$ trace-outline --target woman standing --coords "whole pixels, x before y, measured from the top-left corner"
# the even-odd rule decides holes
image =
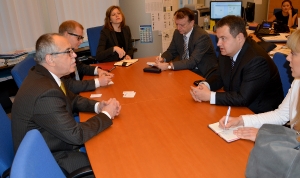
[[[131,59],[133,55],[133,48],[131,38],[131,34],[130,29],[125,23],[125,19],[124,15],[119,6],[112,6],[107,9],[106,14],[104,27],[100,33],[100,37],[96,55],[96,59],[100,62],[104,62],[117,61],[124,59]]]
[[[276,20],[278,21],[282,21],[282,22],[290,27],[292,27],[294,24],[296,20],[297,16],[297,14],[292,5],[292,2],[289,0],[284,0],[282,3],[281,8],[282,10],[274,14],[268,21],[272,22]]]

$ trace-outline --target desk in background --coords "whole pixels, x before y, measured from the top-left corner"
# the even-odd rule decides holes
[[[121,114],[113,120],[113,125],[101,133],[94,137],[85,144],[90,161],[96,177],[130,178],[135,177],[153,177],[157,178],[174,177],[212,177],[216,178],[221,177],[244,177],[244,174],[249,154],[254,145],[251,141],[239,140],[229,144],[208,128],[208,125],[217,121],[226,114],[227,106],[221,106],[211,105],[207,102],[199,103],[194,101],[189,92],[190,87],[194,81],[202,78],[188,70],[176,71],[164,71],[160,74],[144,73],[142,69],[147,66],[146,61],[154,61],[154,57],[141,59],[136,63],[128,67],[118,67],[111,72],[115,74],[113,80],[114,84],[106,87],[101,87],[92,92],[84,92],[80,95],[88,97],[93,93],[101,93],[102,97],[96,100],[106,100],[113,96],[120,101],[122,107]],[[248,108],[242,107],[232,107],[231,115],[236,116],[253,113]],[[132,90],[136,92],[135,98],[123,98],[123,91]],[[80,113],[80,117],[81,121],[85,121],[93,115],[92,113]],[[91,75],[85,79],[91,78]]]

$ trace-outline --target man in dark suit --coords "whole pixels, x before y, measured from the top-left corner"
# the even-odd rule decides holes
[[[30,70],[27,77],[20,88],[15,98],[12,109],[12,132],[15,152],[18,149],[19,145],[28,130],[34,129],[38,129],[43,136],[52,153],[59,165],[69,173],[79,168],[90,165],[88,158],[86,153],[79,152],[78,148],[95,135],[112,125],[112,119],[119,114],[121,108],[119,102],[113,98],[107,101],[97,102],[74,94],[64,87],[63,83],[60,79],[61,77],[69,74],[75,70],[75,59],[76,55],[72,49],[70,44],[66,38],[59,34],[44,34],[36,41],[36,55],[35,60],[38,64]],[[74,110],[79,111],[92,112],[96,112],[97,114],[84,122],[78,123],[74,120],[72,113]]]
[[[107,86],[113,76],[114,75],[95,66],[90,66],[83,63],[79,61],[76,61],[76,68],[75,72],[62,78],[63,81],[68,89],[77,94],[83,91],[87,91],[94,90],[99,87],[102,86]],[[69,20],[64,22],[59,26],[59,33],[66,37],[70,43],[72,48],[74,49],[78,49],[83,40],[83,30],[84,30],[83,26],[79,23],[73,20]],[[98,78],[97,78],[90,80],[81,80],[84,75],[98,75]]]
[[[208,101],[212,104],[234,106],[246,106],[255,113],[260,113],[270,111],[276,109],[283,99],[283,91],[281,82],[277,67],[262,47],[260,47],[257,43],[247,36],[244,19],[234,16],[226,16],[219,21],[216,26],[216,32],[218,39],[218,47],[220,48],[219,65],[217,71],[204,82],[200,83],[198,87],[191,87],[190,92],[195,101]],[[211,92],[223,88],[226,92]]]
[[[206,77],[213,69],[217,67],[217,59],[212,42],[207,32],[205,31],[197,25],[194,25],[194,15],[193,11],[188,8],[181,8],[174,13],[174,18],[177,29],[174,32],[172,40],[170,45],[167,50],[160,56],[156,57],[156,66],[162,70],[181,70],[188,69],[204,77]]]

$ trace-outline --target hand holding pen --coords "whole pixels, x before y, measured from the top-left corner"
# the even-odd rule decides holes
[[[161,52],[159,55],[159,56],[156,57],[156,62],[164,62],[164,60],[161,56]]]

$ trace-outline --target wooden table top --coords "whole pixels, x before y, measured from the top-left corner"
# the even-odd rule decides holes
[[[127,67],[118,67],[111,72],[115,74],[113,80],[114,84],[106,87],[100,87],[95,91],[82,93],[81,95],[88,97],[93,93],[101,93],[102,97],[95,100],[106,100],[113,96],[120,101],[122,108],[120,115],[113,120],[113,125],[101,133],[94,137],[85,144],[90,161],[96,177],[130,178],[137,177],[153,177],[158,178],[175,177],[212,177],[216,178],[221,177],[244,177],[245,169],[249,154],[254,145],[252,141],[238,140],[229,144],[207,127],[210,124],[216,122],[226,114],[227,106],[221,106],[211,105],[207,102],[199,103],[194,101],[189,92],[190,87],[195,80],[202,78],[188,70],[176,71],[164,71],[160,74],[144,73],[142,69],[147,66],[145,62],[154,61],[154,57],[140,59],[137,63]],[[242,114],[253,114],[248,108],[242,107],[232,107],[231,116],[238,116]],[[123,98],[123,91],[134,90],[136,94],[134,98]],[[94,113],[80,113],[80,120],[84,121],[91,117]]]

